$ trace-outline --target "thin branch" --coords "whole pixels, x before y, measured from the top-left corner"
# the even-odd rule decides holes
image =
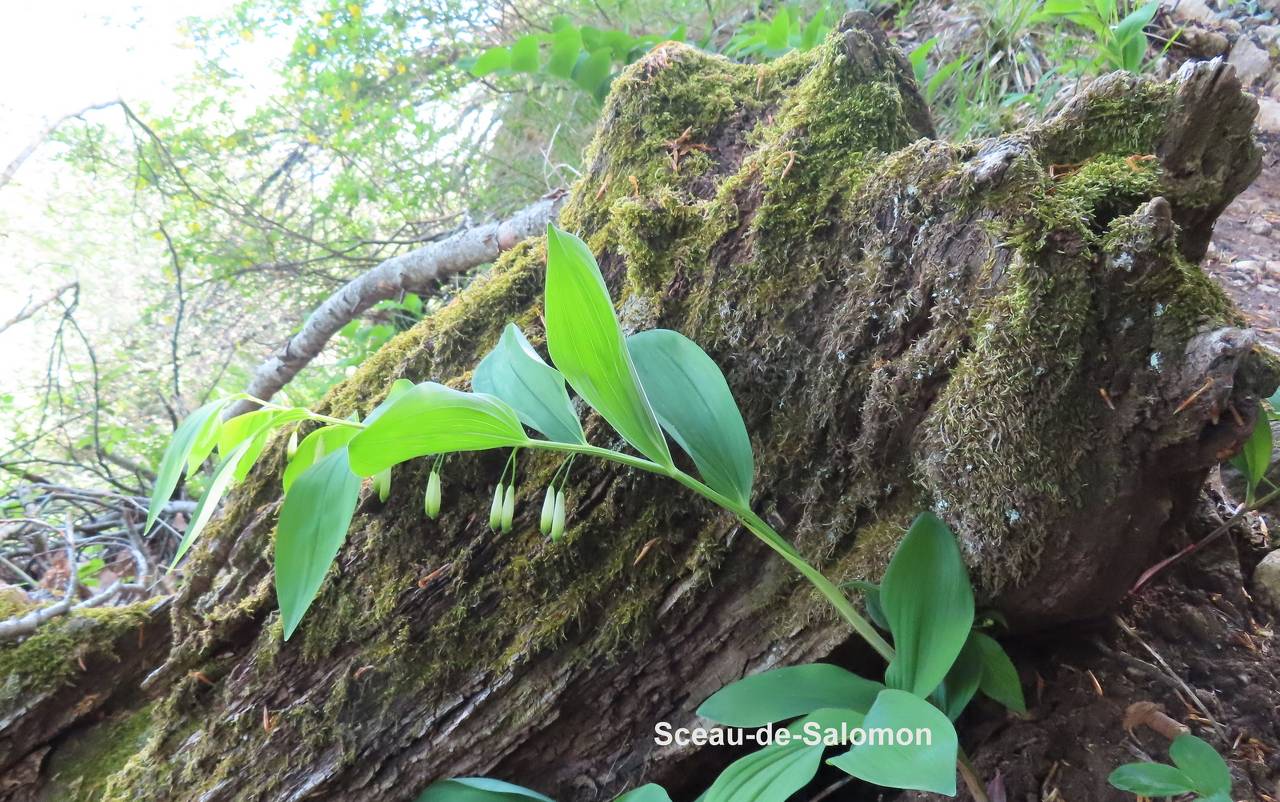
[[[555,219],[564,200],[564,194],[558,192],[547,196],[502,221],[462,229],[448,238],[391,258],[349,282],[328,298],[309,316],[299,332],[254,371],[246,389],[249,396],[268,401],[304,367],[320,354],[329,341],[342,327],[378,302],[396,297],[403,292],[418,289],[494,260],[500,253],[541,232],[547,224]],[[232,405],[227,414],[231,417],[256,409],[256,402],[244,400]]]
[[[31,317],[42,308],[53,303],[69,290],[78,289],[79,285],[77,281],[71,281],[58,287],[38,300],[28,302],[14,315],[0,324],[0,333],[17,324]]]
[[[75,591],[79,580],[77,570],[75,541],[72,532],[72,523],[69,517],[63,533],[66,541],[68,581],[63,598],[55,603],[30,612],[25,615],[0,622],[0,641],[10,640],[32,633],[42,624],[71,610],[75,602]]]
[[[77,111],[69,113],[47,124],[37,135],[5,168],[0,174],[0,189],[8,184],[21,166],[53,133],[62,124],[72,119],[79,118],[91,111],[104,109],[119,104],[120,100],[114,100],[103,103],[93,104],[85,107]]]

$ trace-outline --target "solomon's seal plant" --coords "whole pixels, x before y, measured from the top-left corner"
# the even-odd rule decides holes
[[[728,726],[753,727],[783,722],[795,733],[816,722],[822,729],[907,729],[929,735],[913,744],[858,743],[840,745],[826,762],[856,777],[884,786],[955,795],[957,761],[974,798],[986,797],[959,749],[953,721],[979,691],[1018,711],[1024,707],[1017,674],[1001,646],[974,626],[974,598],[955,538],[943,522],[927,512],[916,520],[892,559],[879,586],[865,586],[869,613],[881,628],[864,618],[847,596],[751,509],[754,457],[742,416],[720,369],[698,345],[675,331],[658,329],[624,336],[595,258],[582,240],[551,226],[548,230],[544,313],[549,365],[514,324],[507,326],[495,348],[476,366],[470,393],[432,382],[395,381],[386,398],[364,420],[338,419],[299,408],[260,402],[261,409],[223,422],[220,415],[230,399],[201,407],[179,426],[160,466],[150,517],[171,494],[183,470],[194,471],[217,449],[220,460],[178,552],[179,560],[198,537],[225,489],[248,473],[275,428],[307,419],[322,425],[291,447],[275,541],[275,585],[286,640],[296,631],[345,539],[365,477],[383,499],[390,491],[393,466],[422,456],[434,459],[423,501],[425,514],[434,518],[442,506],[441,465],[448,454],[493,449],[512,450],[495,486],[488,522],[493,530],[509,532],[515,515],[517,456],[522,449],[557,452],[565,456],[546,489],[539,522],[542,532],[557,541],[565,532],[567,514],[564,490],[576,457],[594,457],[667,477],[736,516],[746,528],[799,572],[888,664],[881,682],[865,679],[833,665],[815,664],[776,669],[733,683],[705,701],[698,713]],[[828,746],[798,741],[766,747],[733,763],[705,793],[704,802],[781,802],[814,778]],[[438,782],[421,795],[424,802],[496,802],[547,797],[495,780],[472,778]],[[634,449],[634,453],[589,444],[567,388],[601,416]],[[663,789],[649,785],[619,797],[627,802],[666,801]],[[668,437],[692,459],[697,477],[676,466]]]
[[[1221,756],[1205,741],[1192,735],[1184,734],[1175,739],[1170,746],[1169,753],[1173,765],[1151,762],[1130,763],[1119,767],[1112,772],[1107,781],[1115,788],[1145,797],[1165,797],[1195,794],[1195,802],[1231,802],[1231,777],[1229,768]]]

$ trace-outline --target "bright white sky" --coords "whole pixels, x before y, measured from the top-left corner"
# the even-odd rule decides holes
[[[42,127],[44,121],[91,104],[121,97],[137,102],[144,100],[163,105],[171,85],[192,69],[195,54],[184,46],[179,22],[190,15],[216,15],[232,6],[231,0],[43,0],[43,2],[6,3],[4,28],[0,29],[0,75],[6,76],[0,95],[0,162],[8,163]]]
[[[118,98],[162,112],[172,105],[175,89],[196,67],[198,53],[188,44],[180,23],[189,16],[217,17],[234,6],[233,0],[37,0],[5,3],[0,34],[0,169],[9,164],[50,121],[86,106]],[[30,299],[75,276],[99,301],[97,307],[81,308],[90,328],[107,327],[114,318],[130,315],[129,289],[142,279],[142,271],[163,263],[163,252],[151,253],[158,244],[140,241],[127,221],[93,214],[99,188],[55,159],[47,144],[22,166],[12,183],[0,189],[0,320],[6,320]],[[48,347],[48,333],[37,318],[9,329],[0,338],[0,391],[16,389],[34,366],[30,357]],[[256,91],[271,91],[277,80],[271,64],[290,44],[262,39],[236,46],[237,70],[253,78]],[[92,119],[123,128],[119,109],[92,112]],[[64,218],[77,203],[86,211],[78,221]]]

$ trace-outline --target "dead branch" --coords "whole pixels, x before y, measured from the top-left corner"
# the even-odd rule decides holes
[[[0,334],[13,326],[31,317],[42,308],[56,301],[66,292],[73,289],[78,289],[78,281],[72,281],[61,285],[37,300],[30,300],[14,315],[0,324]]]
[[[246,389],[249,396],[268,401],[321,352],[330,339],[345,325],[378,302],[396,297],[401,293],[416,290],[493,260],[503,251],[540,232],[556,217],[564,199],[564,193],[552,193],[504,220],[462,229],[448,238],[388,259],[349,282],[328,298],[309,316],[299,332],[255,370]],[[258,408],[254,402],[241,401],[229,408],[229,418]]]
[[[79,118],[91,111],[105,109],[120,103],[119,99],[90,105],[65,115],[47,124],[27,146],[10,162],[0,174],[0,189],[8,184],[21,166],[52,134],[62,124],[72,119]]]

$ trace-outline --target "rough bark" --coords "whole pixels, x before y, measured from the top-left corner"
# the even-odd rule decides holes
[[[1051,121],[996,140],[967,144],[937,142],[907,65],[874,27],[853,16],[818,50],[763,67],[740,66],[675,45],[657,49],[617,81],[584,175],[560,218],[598,252],[627,327],[674,327],[694,337],[727,371],[758,453],[757,506],[834,580],[875,576],[915,512],[932,507],[958,531],[981,595],[1026,628],[1095,614],[1111,606],[1179,523],[1207,469],[1245,436],[1258,399],[1277,379],[1227,300],[1196,267],[1216,213],[1257,173],[1259,157],[1249,131],[1256,107],[1224,64],[1197,64],[1166,84],[1117,75],[1090,84]],[[695,790],[699,766],[727,762],[730,754],[654,748],[655,722],[690,723],[696,704],[727,681],[770,666],[832,656],[872,672],[877,665],[812,593],[725,516],[655,478],[580,460],[572,478],[570,532],[554,545],[537,534],[538,500],[555,463],[534,457],[521,463],[522,510],[512,535],[492,536],[482,522],[504,455],[453,458],[445,475],[446,512],[434,523],[419,513],[427,464],[398,467],[388,503],[366,496],[338,562],[297,636],[282,644],[268,563],[284,450],[278,442],[209,533],[172,608],[172,640],[147,652],[157,663],[141,698],[121,700],[122,716],[146,716],[149,738],[126,763],[116,752],[95,776],[106,799],[408,799],[440,776],[485,773],[524,783],[565,800],[599,800],[641,780],[666,780],[679,794]],[[512,318],[538,339],[542,244],[523,243],[446,309],[390,343],[326,400],[330,415],[369,410],[397,376],[466,385],[469,371]],[[12,745],[13,756],[41,750],[44,736]],[[612,435],[592,419],[587,434],[601,444]],[[67,793],[69,769],[50,788]]]

